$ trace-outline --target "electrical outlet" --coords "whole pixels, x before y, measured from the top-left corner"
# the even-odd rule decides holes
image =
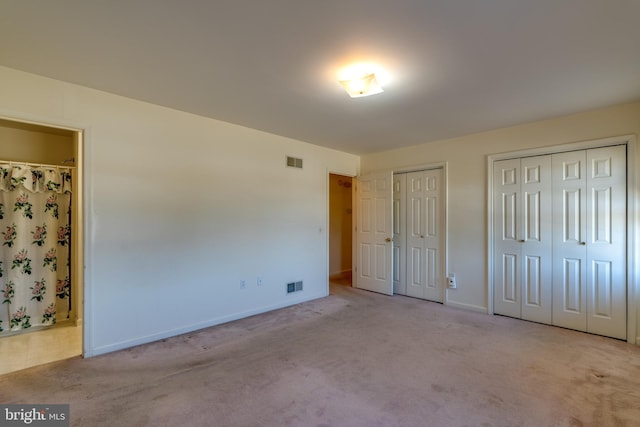
[[[263,286],[263,281],[262,277],[257,277],[257,286]]]
[[[240,289],[245,289],[246,287],[246,282],[245,280],[241,280],[240,283]]]
[[[447,287],[451,289],[456,289],[457,287],[456,277],[454,273],[451,273],[447,278]]]

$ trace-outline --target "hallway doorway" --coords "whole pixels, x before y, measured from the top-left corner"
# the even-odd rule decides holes
[[[352,240],[353,232],[353,177],[335,174],[330,174],[329,179],[329,281],[332,283],[347,286],[352,286],[353,250]]]

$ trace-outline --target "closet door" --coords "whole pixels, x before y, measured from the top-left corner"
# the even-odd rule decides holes
[[[552,231],[549,220],[552,208],[551,197],[551,156],[536,156],[527,158],[496,161],[494,165],[494,304],[494,313],[545,323],[551,323],[552,305],[551,277],[552,271],[551,235]]]
[[[587,219],[587,332],[623,339],[627,338],[627,326],[626,233],[627,194],[626,189],[627,174],[626,169],[626,147],[621,145],[615,147],[601,148],[587,151],[587,206],[589,207]]]
[[[552,320],[552,228],[550,220],[552,213],[552,201],[551,156],[535,156],[521,159],[521,186],[519,240],[521,244],[521,257],[520,280],[522,292],[522,319],[550,324]]]
[[[586,331],[586,294],[585,290],[586,268],[586,189],[586,151],[581,151],[554,154],[552,159],[553,169],[553,250],[555,260],[553,270],[553,324],[559,326]]]
[[[442,250],[444,246],[443,235],[444,225],[442,195],[442,168],[424,171],[408,173],[406,178],[407,194],[407,290],[407,295],[442,303],[444,295],[441,263],[443,259]]]
[[[395,174],[393,177],[393,290],[394,294],[406,295],[406,231],[407,227],[406,216],[406,174]]]
[[[553,324],[561,326],[622,339],[626,337],[626,148],[621,146],[558,154],[553,156],[554,178],[554,236],[553,251],[556,258],[553,275],[554,301]]]
[[[586,249],[587,253],[586,266],[586,290],[587,332],[623,339],[626,339],[626,191],[626,146],[621,146],[587,150],[587,187],[586,196],[588,208],[587,212]]]
[[[444,257],[442,253],[444,246],[444,225],[443,182],[443,169],[428,170],[423,172],[425,185],[425,228],[424,247],[426,259],[424,299],[437,302],[443,302],[444,293],[442,263]]]
[[[495,161],[493,170],[494,194],[493,218],[494,238],[494,313],[519,318],[521,317],[521,298],[519,270],[520,270],[521,246],[518,227],[520,223],[520,212],[519,206],[521,197],[520,180],[520,159]]]
[[[423,298],[426,275],[426,259],[424,249],[425,219],[425,194],[424,181],[422,172],[413,172],[406,174],[407,194],[407,232],[406,236],[407,246],[407,295],[412,297]]]

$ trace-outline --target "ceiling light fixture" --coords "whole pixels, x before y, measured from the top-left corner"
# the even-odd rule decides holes
[[[363,97],[384,92],[378,83],[374,73],[371,73],[366,75],[348,80],[341,80],[340,83],[351,97],[354,98]]]

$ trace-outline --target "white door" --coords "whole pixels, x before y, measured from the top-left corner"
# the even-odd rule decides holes
[[[558,258],[553,274],[554,298],[553,324],[622,339],[626,337],[626,146],[616,146],[554,155],[554,253]]]
[[[393,177],[393,290],[394,294],[406,295],[406,200],[406,174],[395,174]]]
[[[589,208],[587,212],[587,275],[586,279],[587,293],[587,332],[623,339],[626,339],[626,294],[627,290],[626,267],[626,146],[587,150],[587,204]]]
[[[552,158],[553,170],[553,240],[554,261],[553,272],[553,324],[582,331],[587,331],[586,300],[586,231],[587,227],[586,218],[587,203],[586,198],[586,151],[581,151],[554,154]]]
[[[407,295],[442,303],[444,294],[441,262],[444,258],[441,252],[444,245],[444,220],[442,194],[442,169],[434,169],[406,174],[407,202],[407,226],[406,241],[407,245],[406,258]]]
[[[535,156],[521,159],[521,187],[519,239],[521,246],[521,257],[520,280],[522,292],[522,319],[550,324],[552,319],[552,228],[550,220],[552,213],[552,187],[551,156]]]
[[[552,212],[551,193],[551,156],[536,156],[527,158],[496,161],[493,169],[494,197],[494,313],[505,315],[543,323],[552,323],[552,299],[551,280],[552,268],[551,237],[552,229],[549,220]]]
[[[357,238],[357,250],[356,287],[389,295],[393,295],[392,257],[392,175],[390,171],[366,175],[358,178],[357,187],[357,208],[358,213],[356,226]]]
[[[520,188],[520,159],[508,159],[494,162],[493,178],[494,186],[493,208],[494,246],[494,313],[520,318],[522,314],[519,269],[521,254],[521,244],[518,237],[519,212]]]

